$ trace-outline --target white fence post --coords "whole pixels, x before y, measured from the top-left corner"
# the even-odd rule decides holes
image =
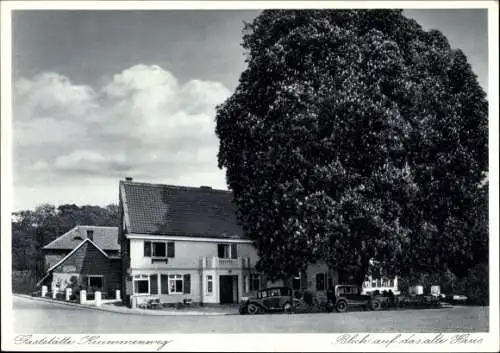
[[[87,298],[87,294],[86,290],[81,290],[80,293],[80,304],[86,304]]]
[[[115,293],[115,299],[117,300],[121,300],[121,294],[120,290],[116,290]]]
[[[48,290],[47,286],[43,285],[41,288],[41,296],[44,297],[47,295]]]
[[[72,293],[72,289],[70,288],[66,288],[65,296],[65,300],[68,301],[70,301],[70,298]]]
[[[96,291],[95,293],[94,291],[95,306],[101,306],[101,293],[100,291]]]
[[[57,297],[58,290],[56,287],[52,292],[52,299],[56,299]]]

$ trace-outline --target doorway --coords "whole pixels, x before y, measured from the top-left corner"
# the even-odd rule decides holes
[[[220,275],[219,278],[219,282],[220,304],[229,304],[238,303],[238,275]]]

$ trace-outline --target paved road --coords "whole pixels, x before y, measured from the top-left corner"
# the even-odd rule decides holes
[[[362,311],[345,313],[297,314],[292,315],[282,314],[247,316],[234,315],[222,316],[152,316],[132,315],[72,307],[59,304],[36,301],[30,299],[15,297],[13,309],[14,333],[19,334],[79,333],[218,333],[329,333],[358,332],[488,332],[488,307],[458,307],[438,309],[367,312]]]

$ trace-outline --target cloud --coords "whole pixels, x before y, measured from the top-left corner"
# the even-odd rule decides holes
[[[29,78],[18,79],[14,86],[14,185],[19,191],[19,199],[15,196],[15,204],[30,208],[41,202],[51,202],[34,197],[30,200],[25,200],[35,187],[38,191],[32,195],[52,195],[54,200],[66,200],[78,203],[81,193],[60,194],[89,182],[101,184],[95,188],[96,200],[102,197],[102,190],[109,190],[110,202],[116,202],[117,192],[117,180],[129,175],[139,180],[187,185],[210,185],[221,188],[225,187],[224,172],[217,168],[218,141],[215,135],[215,107],[230,95],[230,91],[218,82],[194,80],[181,84],[172,73],[155,65],[149,66],[140,64],[117,73],[100,87],[93,87],[74,84],[69,78],[56,73],[45,73]],[[48,193],[47,188],[54,188],[54,194]]]

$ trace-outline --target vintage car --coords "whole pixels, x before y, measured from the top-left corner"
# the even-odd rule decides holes
[[[337,312],[345,312],[351,307],[362,307],[366,309],[376,310],[380,310],[382,306],[382,301],[380,297],[375,295],[366,295],[362,294],[361,288],[355,285],[336,285],[332,294],[329,299],[333,304]]]
[[[267,312],[291,312],[293,300],[291,288],[286,287],[272,287],[258,291],[256,295],[242,300],[239,310],[240,314],[257,314]]]

